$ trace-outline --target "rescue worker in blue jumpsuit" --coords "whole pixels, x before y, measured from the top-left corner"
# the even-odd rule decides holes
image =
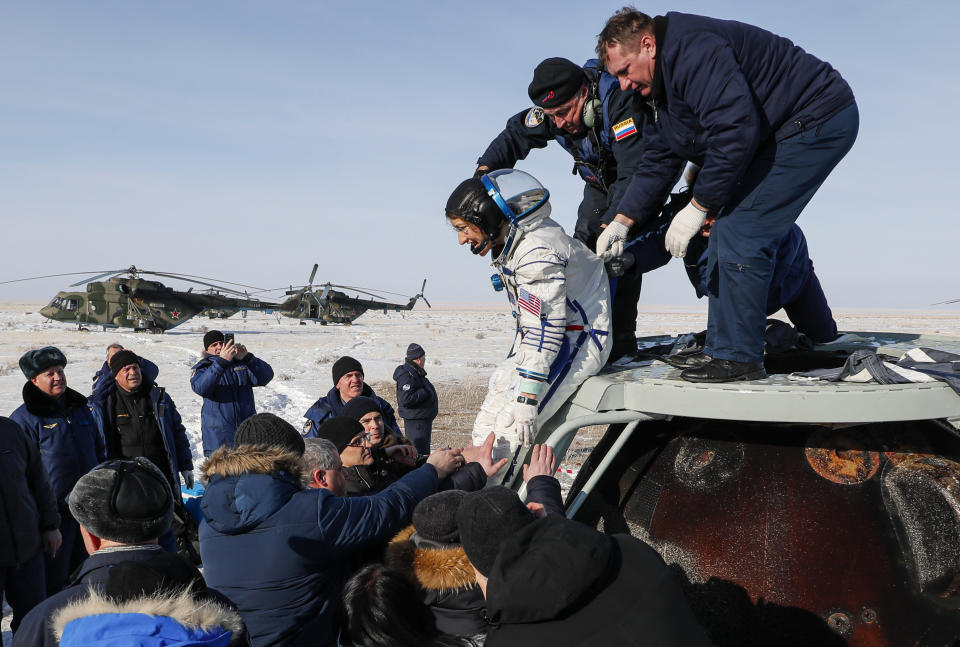
[[[833,67],[802,50],[787,39],[747,24],[673,12],[653,18],[627,7],[610,18],[599,37],[597,50],[610,73],[618,78],[623,90],[633,90],[652,104],[653,116],[644,135],[645,153],[611,223],[598,237],[596,251],[607,261],[621,256],[631,227],[644,224],[659,212],[664,188],[671,186],[686,159],[702,167],[691,200],[673,219],[665,235],[665,247],[676,257],[683,257],[709,215],[716,218],[707,247],[709,311],[706,345],[680,376],[693,382],[722,382],[762,378],[767,299],[775,263],[775,251],[817,189],[853,145],[859,126],[859,112],[850,86]]]
[[[771,315],[783,308],[789,319],[797,329],[815,343],[826,343],[838,338],[837,326],[808,253],[806,239],[800,227],[794,224],[775,249],[774,268],[767,295],[766,315]],[[672,258],[665,246],[665,237],[675,215],[689,203],[691,192],[675,193],[657,218],[639,229],[634,238],[625,245],[624,257],[630,257],[626,276],[646,273],[666,265]],[[712,223],[708,222],[698,234],[691,239],[684,261],[687,275],[699,299],[709,294],[709,271],[708,242]],[[670,363],[683,368],[689,365],[689,355],[679,355],[672,358]]]
[[[602,228],[616,216],[616,208],[641,158],[644,148],[641,134],[648,116],[644,107],[637,111],[632,93],[621,91],[615,78],[599,70],[596,59],[589,60],[582,67],[564,58],[548,58],[537,66],[527,92],[535,107],[520,112],[509,119],[505,128],[491,143],[478,160],[477,177],[490,170],[513,168],[517,161],[525,159],[532,149],[545,147],[554,140],[574,158],[573,172],[578,173],[584,182],[583,199],[579,207],[574,237],[593,249]],[[637,303],[641,288],[641,274],[634,273],[619,280],[613,300],[611,361],[636,351]]]

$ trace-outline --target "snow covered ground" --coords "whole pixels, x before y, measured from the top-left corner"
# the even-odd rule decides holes
[[[270,385],[256,390],[257,410],[273,412],[300,428],[305,410],[331,387],[331,364],[342,355],[352,355],[364,365],[366,379],[382,397],[394,402],[393,369],[401,362],[407,345],[414,341],[426,348],[428,376],[438,388],[442,409],[435,428],[435,444],[459,445],[468,442],[472,418],[485,391],[488,376],[507,349],[513,335],[513,320],[505,305],[438,304],[431,310],[420,304],[412,313],[367,313],[350,326],[299,325],[296,320],[258,313],[222,320],[194,319],[160,336],[115,330],[82,332],[69,325],[52,322],[37,314],[40,304],[0,304],[0,415],[8,415],[22,403],[21,390],[24,380],[17,361],[26,350],[47,345],[57,345],[68,357],[66,371],[69,387],[88,395],[91,377],[102,365],[107,345],[116,341],[160,366],[159,384],[166,387],[181,413],[196,457],[200,457],[200,398],[189,389],[190,367],[200,358],[203,332],[215,328],[235,333],[237,341],[273,366],[276,376]],[[835,312],[841,330],[908,331],[960,336],[960,311],[948,309],[920,311],[839,310]],[[672,334],[703,330],[706,323],[706,309],[647,306],[641,309],[637,335]],[[572,463],[560,467],[568,480],[577,467]],[[9,644],[9,615],[4,615],[4,641]],[[589,446],[574,454],[582,457]]]

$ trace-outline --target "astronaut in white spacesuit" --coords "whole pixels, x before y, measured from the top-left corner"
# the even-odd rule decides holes
[[[518,447],[534,442],[538,428],[552,416],[584,380],[600,371],[610,354],[610,284],[601,259],[579,241],[572,238],[550,216],[549,192],[532,175],[513,169],[503,169],[461,182],[447,201],[446,218],[457,232],[460,245],[469,243],[472,253],[483,257],[491,253],[497,274],[491,277],[495,289],[505,291],[513,307],[517,333],[508,355],[490,378],[489,389],[474,424],[473,443],[480,444],[492,430],[497,436],[493,458],[515,458]]]

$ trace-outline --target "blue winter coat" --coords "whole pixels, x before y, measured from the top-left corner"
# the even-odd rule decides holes
[[[208,456],[221,445],[232,445],[237,427],[242,421],[256,413],[254,400],[253,387],[264,386],[272,380],[274,372],[268,363],[248,353],[242,360],[228,361],[216,355],[206,355],[193,368],[190,383],[194,392],[203,397],[201,420],[204,455]]]
[[[345,404],[342,400],[338,391],[335,386],[326,395],[315,402],[303,416],[308,420],[304,425],[302,433],[303,437],[316,437],[316,429],[327,419],[341,414]],[[385,427],[398,435],[402,435],[392,406],[385,400],[376,395],[368,384],[364,383],[361,395],[376,400],[380,406]]]
[[[88,405],[87,399],[75,390],[68,388],[62,397],[54,400],[28,380],[22,390],[24,403],[9,416],[31,436],[33,442],[39,446],[41,459],[61,512],[67,510],[66,499],[78,479],[106,458],[105,437],[105,427]]]
[[[137,548],[118,551],[98,551],[85,560],[68,587],[48,598],[32,609],[24,618],[13,640],[13,647],[55,647],[60,644],[50,627],[49,620],[65,607],[87,598],[91,589],[102,590],[106,585],[112,567],[123,562],[138,562],[149,561],[155,565],[157,557],[162,550],[159,546],[145,545]],[[221,606],[229,607],[231,603],[220,593],[208,587],[205,596]],[[128,635],[125,640],[117,640],[109,645],[156,645],[152,642],[134,642]],[[247,633],[242,626],[234,636],[235,641],[241,644],[247,644]],[[91,642],[86,644],[97,645],[102,643]]]
[[[397,385],[397,397],[399,416],[404,419],[434,419],[438,413],[438,397],[434,387],[419,367],[408,361],[395,369],[393,377]]]
[[[161,436],[169,462],[169,466],[174,480],[174,494],[180,494],[180,472],[194,469],[189,441],[180,415],[173,401],[163,388],[144,378],[143,388],[149,389],[150,402],[161,432]],[[116,419],[116,385],[114,381],[113,387],[103,390],[98,400],[90,400],[94,414],[102,421],[102,427],[105,431],[108,455],[112,458],[120,458]]]
[[[58,528],[60,523],[57,505],[42,462],[37,444],[31,435],[22,429],[20,425],[7,418],[0,417],[0,569],[20,565],[37,554],[41,547],[41,532]]]
[[[818,125],[855,101],[850,87],[834,68],[782,37],[748,24],[674,12],[653,21],[658,51],[651,96],[655,116],[644,132],[645,152],[635,174],[620,203],[618,211],[641,223],[656,215],[676,179],[686,159],[701,166],[693,196],[701,205],[715,210],[727,203],[761,145],[773,138],[779,141]]]
[[[606,72],[597,74],[597,59],[589,59],[583,66],[586,82],[596,82],[596,93],[602,105],[594,138],[586,131],[576,137],[554,126],[540,108],[535,107],[520,112],[509,119],[504,130],[494,139],[476,163],[491,169],[513,168],[517,161],[525,159],[532,149],[546,147],[550,141],[555,141],[574,158],[574,167],[584,181],[608,196],[606,207],[597,222],[609,223],[616,214],[616,208],[642,158],[644,146],[641,134],[649,117],[645,108],[637,106],[633,100],[633,93],[621,91],[617,80]]]
[[[115,378],[106,360],[102,367],[94,374],[93,378],[92,391],[90,399],[99,399],[103,392],[109,389],[111,384],[115,384]],[[139,361],[143,377],[153,382],[156,382],[159,372],[158,366],[149,360],[141,357]]]
[[[298,479],[291,475],[298,470],[298,457],[278,450],[256,451],[248,446],[216,451],[204,466],[204,476],[209,479],[202,505],[205,518],[199,533],[206,582],[229,597],[241,611],[254,645],[323,645],[334,638],[335,611],[342,588],[351,573],[351,555],[371,543],[386,540],[408,520],[416,503],[437,490],[437,472],[430,464],[414,470],[383,491],[370,497],[341,498],[324,489],[302,489]]]

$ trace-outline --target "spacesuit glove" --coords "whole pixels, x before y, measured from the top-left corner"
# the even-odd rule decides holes
[[[666,233],[665,240],[665,248],[674,257],[681,258],[685,256],[689,242],[700,230],[707,216],[707,211],[700,209],[691,201],[688,205],[678,212],[672,221]]]
[[[518,435],[519,442],[524,446],[529,446],[534,442],[536,431],[536,420],[538,412],[538,407],[536,403],[516,402],[513,407],[513,414]]]
[[[192,489],[195,482],[194,478],[194,474],[192,470],[186,470],[180,472],[183,482],[187,489]]]
[[[614,220],[607,225],[597,238],[596,247],[596,254],[602,258],[605,263],[622,256],[626,239],[629,232],[629,227],[621,222]]]

